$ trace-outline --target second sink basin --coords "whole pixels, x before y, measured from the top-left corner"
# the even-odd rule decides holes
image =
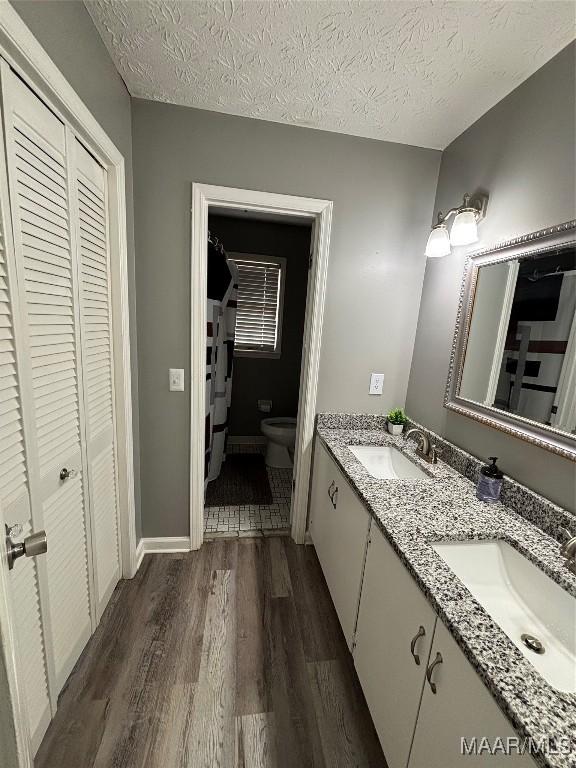
[[[391,446],[357,446],[351,445],[347,447],[374,478],[381,479],[430,479],[427,474],[397,449]]]
[[[476,541],[440,542],[432,545],[434,549],[458,577],[487,612],[550,685],[560,691],[576,693],[576,599],[557,584],[534,564],[506,542],[500,540]]]

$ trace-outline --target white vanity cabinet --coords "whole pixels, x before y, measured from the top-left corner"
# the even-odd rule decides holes
[[[354,662],[389,768],[406,768],[433,638],[436,615],[413,579],[381,532],[373,524],[367,554],[354,651]]]
[[[476,755],[463,753],[460,739],[465,738],[469,749],[475,737],[480,748],[483,737],[493,746],[498,738],[506,745],[507,738],[516,739],[517,735],[481,680],[442,622],[438,619],[431,651],[428,672],[430,679],[424,687],[408,768],[474,768],[488,765],[492,768],[537,768],[531,756],[517,754],[505,755],[497,751],[492,756],[483,751]],[[429,670],[436,660],[435,667]]]
[[[309,530],[346,639],[353,653],[355,667],[387,761],[390,768],[473,768],[478,765],[493,768],[535,768],[535,762],[527,755],[488,755],[484,744],[478,755],[462,753],[461,737],[470,745],[475,736],[479,745],[484,736],[492,745],[497,737],[504,743],[507,738],[517,738],[514,730],[449,632],[435,613],[417,584],[352,489],[322,443],[317,439],[312,483]]]
[[[311,498],[309,530],[335,607],[348,645],[351,649],[355,629],[370,519],[368,512],[359,500],[321,442],[316,440]]]

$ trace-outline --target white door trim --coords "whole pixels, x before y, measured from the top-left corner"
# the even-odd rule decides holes
[[[498,383],[501,371],[506,339],[513,303],[519,269],[519,261],[510,261],[508,265],[505,290],[502,307],[502,311],[498,328],[490,375],[485,402],[486,405],[493,406],[496,395]]]
[[[576,389],[576,315],[571,325],[567,346],[560,374],[555,403],[557,410],[551,420],[553,425],[566,431],[573,429],[576,422],[576,397],[574,393]]]
[[[131,383],[128,287],[125,181],[125,162],[122,155],[19,16],[8,2],[0,2],[0,55],[43,99],[64,122],[72,126],[75,133],[107,170],[110,222],[114,366],[115,370],[115,399],[117,454],[119,481],[119,522],[122,575],[129,579],[136,573],[136,546]]]
[[[306,528],[309,486],[322,327],[323,322],[332,210],[332,201],[272,193],[192,183],[191,285],[191,362],[190,479],[190,549],[199,549],[203,540],[204,516],[204,451],[206,336],[208,208],[212,206],[309,218],[314,225],[314,241],[312,267],[309,276],[300,385],[300,395],[295,455],[296,478],[292,499],[292,537],[296,543],[304,544]]]

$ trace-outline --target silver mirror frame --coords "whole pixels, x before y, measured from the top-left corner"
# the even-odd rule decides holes
[[[470,254],[466,261],[462,283],[444,402],[446,408],[576,462],[576,436],[513,414],[463,398],[459,395],[479,268],[484,265],[509,261],[518,257],[540,254],[568,245],[576,245],[576,219],[553,227],[541,230],[500,243],[493,247]]]

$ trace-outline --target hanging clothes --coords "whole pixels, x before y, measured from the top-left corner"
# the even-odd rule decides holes
[[[219,476],[225,455],[232,387],[233,357],[238,283],[237,269],[235,264],[227,260],[225,250],[216,238],[212,238],[209,233],[208,247],[207,302],[207,361],[206,384],[205,435],[205,486]]]

